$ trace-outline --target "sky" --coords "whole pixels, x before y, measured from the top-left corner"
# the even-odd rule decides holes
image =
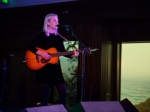
[[[124,43],[126,44],[122,44],[122,55],[121,59],[122,57],[121,66],[121,75],[122,79],[135,79],[135,78],[140,80],[143,79],[143,80],[145,79],[150,80],[150,43]]]

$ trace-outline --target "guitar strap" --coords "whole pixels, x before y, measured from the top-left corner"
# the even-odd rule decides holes
[[[58,33],[58,35],[68,42],[69,42],[66,38]]]

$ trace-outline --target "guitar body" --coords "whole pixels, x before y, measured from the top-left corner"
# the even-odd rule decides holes
[[[58,63],[59,58],[57,57],[53,57],[49,60],[44,60],[44,58],[43,58],[39,55],[35,54],[29,50],[27,50],[25,55],[26,63],[29,69],[30,68],[32,70],[38,70],[45,66],[47,64],[54,64]],[[46,53],[51,54],[57,53],[57,49],[55,48],[50,48],[46,50],[40,49],[42,48],[36,48],[44,52],[48,52]]]
[[[49,60],[46,60],[39,55],[35,54],[29,50],[27,50],[25,55],[26,63],[29,69],[30,68],[32,70],[38,70],[45,66],[47,64],[57,64],[59,60],[59,56],[69,55],[74,54],[74,51],[62,52],[57,52],[57,49],[53,47],[46,50],[44,50],[40,48],[37,47],[37,49],[47,53],[51,55],[53,57]],[[97,49],[90,49],[86,51],[89,53],[91,53],[93,51],[99,50]],[[83,52],[80,50],[78,50],[78,52]]]

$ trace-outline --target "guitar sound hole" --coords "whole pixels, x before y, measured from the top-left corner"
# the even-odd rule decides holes
[[[49,61],[50,60],[45,60],[43,57],[41,60],[41,63],[48,63]]]

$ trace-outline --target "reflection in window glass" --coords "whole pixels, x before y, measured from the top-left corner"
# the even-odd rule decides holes
[[[73,107],[71,106],[76,104],[77,94],[77,81],[78,65],[78,57],[70,58],[72,59],[62,56],[60,58],[61,67],[63,75],[64,78],[67,85],[67,108],[68,110]],[[77,41],[70,41],[68,42],[64,42],[64,44],[66,51],[71,51],[79,49],[79,42]]]

